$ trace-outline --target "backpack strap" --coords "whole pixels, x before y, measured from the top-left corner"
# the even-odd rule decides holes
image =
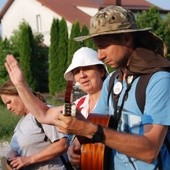
[[[149,81],[151,77],[154,73],[150,73],[152,74],[142,75],[140,76],[137,84],[135,93],[136,97],[136,101],[139,108],[143,115],[143,113],[145,104],[146,96],[146,88]]]
[[[107,102],[109,105],[109,98],[111,94],[113,96],[114,95],[113,92],[113,88],[115,79],[118,74],[119,74],[120,70],[118,69],[114,72],[113,73],[110,78],[109,83],[108,96]]]
[[[164,142],[166,146],[169,153],[170,153],[170,143],[167,136],[166,135]]]

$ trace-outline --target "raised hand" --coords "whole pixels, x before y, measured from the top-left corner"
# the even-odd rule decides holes
[[[17,86],[19,83],[24,81],[24,77],[21,69],[19,66],[19,63],[18,62],[13,55],[7,55],[6,58],[5,66],[11,80],[14,85]]]

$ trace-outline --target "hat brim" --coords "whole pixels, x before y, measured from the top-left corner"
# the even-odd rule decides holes
[[[145,28],[143,29],[129,29],[123,30],[113,31],[103,32],[95,34],[93,34],[85,36],[75,37],[74,40],[77,41],[81,41],[91,38],[101,35],[113,34],[126,33],[135,32],[139,32],[148,31],[152,29],[150,28]]]
[[[107,74],[109,74],[108,70],[106,65],[101,63],[93,63],[91,64],[86,64],[88,65],[84,64],[85,65],[75,67],[73,64],[70,65],[64,74],[64,78],[68,81],[74,81],[74,77],[72,71],[76,68],[80,67],[84,67],[96,65],[102,65],[105,69]]]

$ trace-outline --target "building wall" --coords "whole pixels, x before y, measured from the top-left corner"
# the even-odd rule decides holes
[[[15,0],[7,11],[2,19],[1,24],[2,22],[2,38],[4,39],[5,37],[9,38],[13,33],[14,30],[18,29],[19,24],[24,20],[31,26],[33,33],[41,32],[44,36],[44,43],[47,45],[51,44],[50,43],[50,31],[53,18],[58,18],[60,21],[61,17],[49,9],[44,6],[40,5],[42,4],[40,3],[35,0]],[[71,23],[67,22],[68,28],[69,30],[71,27]]]

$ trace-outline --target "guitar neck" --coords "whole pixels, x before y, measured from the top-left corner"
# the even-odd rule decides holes
[[[72,100],[72,95],[73,85],[73,81],[67,81],[66,89],[65,94],[65,106],[63,114],[66,116],[71,116],[71,112]]]
[[[73,81],[67,81],[67,84],[65,94],[65,106],[63,114],[66,116],[71,116],[72,114],[70,113],[74,112],[72,110],[72,99],[71,101],[73,86]],[[85,137],[80,136],[76,136],[81,144],[87,143],[91,143],[90,139],[89,139]],[[76,109],[76,105],[75,107],[75,112],[79,111],[77,110]],[[82,113],[77,113],[80,114]]]

